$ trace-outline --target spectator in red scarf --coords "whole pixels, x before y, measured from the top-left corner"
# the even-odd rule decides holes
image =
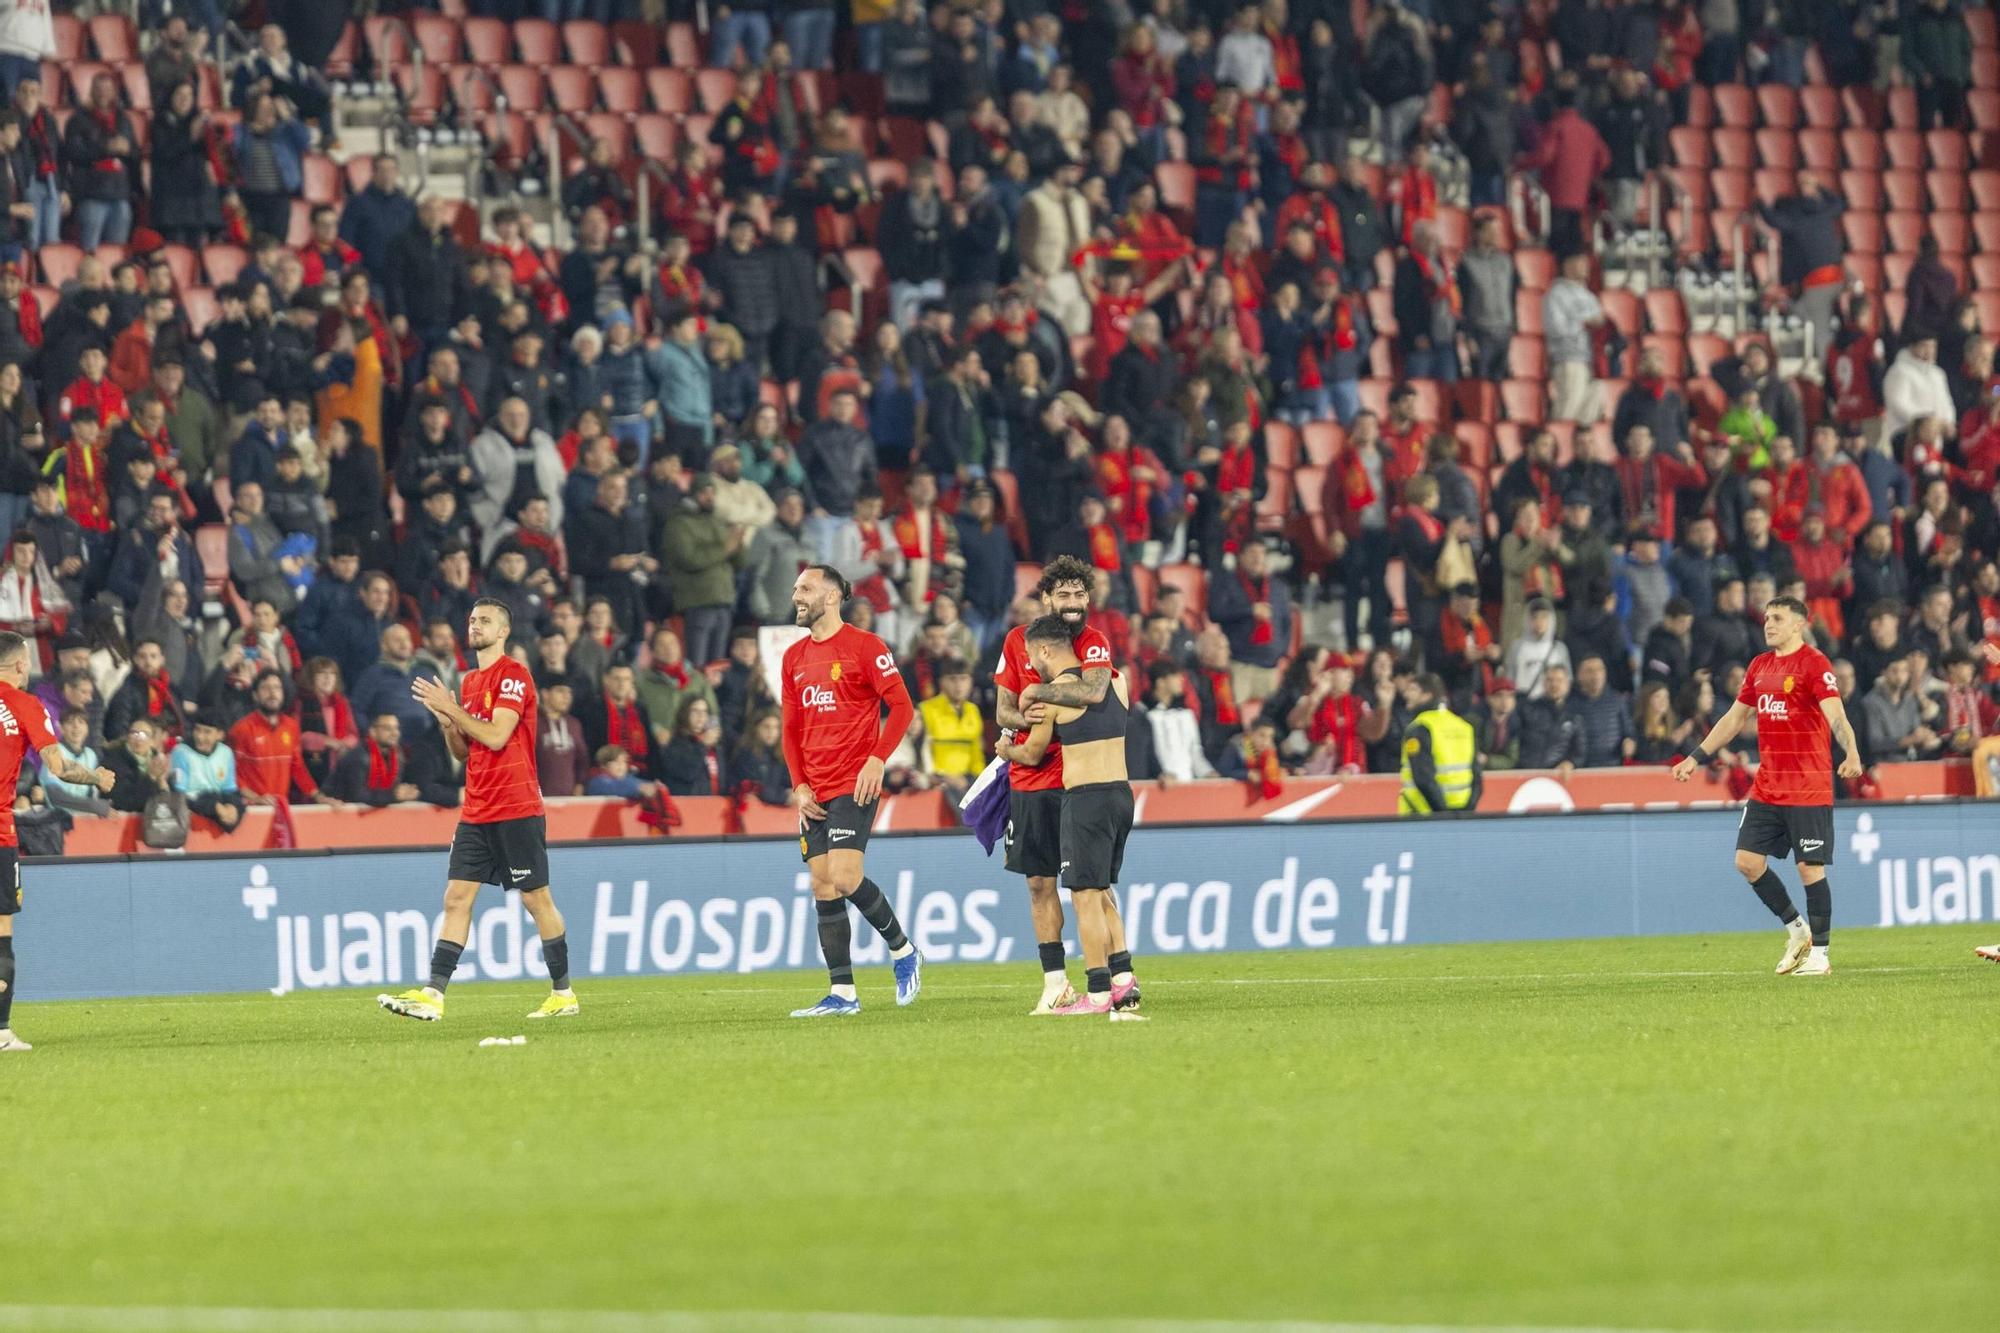
[[[26,198],[35,210],[22,243],[30,249],[61,242],[62,216],[70,207],[61,129],[50,107],[44,103],[40,77],[28,77],[17,83],[12,104],[21,121],[23,152],[32,172]]]
[[[1438,216],[1438,185],[1430,169],[1430,148],[1426,141],[1419,139],[1411,144],[1404,167],[1390,183],[1388,193],[1392,222],[1405,247],[1415,243],[1415,228],[1421,223],[1435,223]]]
[[[34,664],[38,675],[48,671],[54,660],[53,645],[67,627],[71,609],[63,590],[42,558],[33,532],[20,528],[9,539],[5,568],[0,568],[0,627],[26,637],[35,650]]]
[[[1190,136],[1190,157],[1196,172],[1195,244],[1220,247],[1229,226],[1245,210],[1255,173],[1255,110],[1233,85],[1218,87]]]
[[[1419,221],[1412,229],[1408,251],[1396,264],[1393,301],[1406,377],[1455,382],[1459,373],[1457,339],[1463,304],[1453,267],[1445,258],[1433,224]]]
[[[1097,480],[1112,516],[1127,544],[1139,545],[1152,538],[1156,502],[1163,499],[1170,479],[1165,465],[1151,449],[1134,443],[1130,426],[1123,418],[1115,415],[1105,418],[1097,463]]]
[[[1344,587],[1343,604],[1347,642],[1353,646],[1360,640],[1360,607],[1365,597],[1369,607],[1368,633],[1377,642],[1387,641],[1390,629],[1390,609],[1385,574],[1390,553],[1388,456],[1380,447],[1379,424],[1373,412],[1363,411],[1354,417],[1349,429],[1348,446],[1328,468],[1323,508],[1328,517],[1328,548],[1338,566]]]
[[[1807,464],[1810,501],[1823,507],[1827,536],[1844,546],[1852,541],[1868,524],[1872,516],[1872,502],[1860,470],[1840,449],[1838,431],[1830,421],[1814,427],[1811,436],[1811,457]]]
[[[64,132],[63,154],[69,170],[68,191],[75,198],[79,243],[86,252],[95,251],[101,243],[123,245],[130,238],[133,221],[133,184],[138,176],[137,141],[129,118],[121,108],[118,78],[109,72],[100,72],[92,79],[88,105],[73,113]]]
[[[458,791],[442,778],[426,746],[410,753],[401,744],[401,721],[391,712],[375,717],[364,740],[345,754],[336,765],[326,789],[344,802],[380,808],[395,803],[421,801],[444,808],[458,805]]]
[[[1503,657],[1502,649],[1481,614],[1477,584],[1461,582],[1450,590],[1449,600],[1439,620],[1435,641],[1438,670],[1453,698],[1484,697]]]
[[[1621,487],[1622,509],[1628,530],[1656,529],[1664,533],[1675,533],[1676,491],[1683,489],[1696,489],[1706,486],[1709,476],[1694,456],[1691,446],[1683,442],[1673,457],[1655,453],[1651,431],[1643,426],[1635,426],[1626,437],[1624,454],[1613,463]]]
[[[1810,619],[1823,625],[1838,643],[1846,641],[1843,605],[1853,589],[1853,571],[1846,542],[1832,535],[1824,506],[1815,502],[1804,510],[1800,535],[1790,548],[1797,577],[1804,581]]]
[[[1216,570],[1209,591],[1209,614],[1228,636],[1232,679],[1238,701],[1262,700],[1277,686],[1277,665],[1290,650],[1293,612],[1285,582],[1269,574],[1267,551],[1262,542],[1251,541],[1240,549],[1235,571]]]
[[[1232,681],[1230,641],[1220,626],[1212,626],[1197,637],[1195,665],[1189,673],[1188,684],[1198,716],[1204,754],[1215,767],[1227,776],[1242,776],[1241,756],[1231,744],[1243,731],[1242,714]]]
[[[1123,52],[1111,62],[1111,81],[1120,106],[1129,115],[1142,141],[1149,145],[1155,157],[1163,157],[1164,129],[1182,122],[1181,108],[1173,99],[1175,84],[1172,66],[1157,50],[1156,34],[1151,26],[1140,22],[1126,29]]]
[[[654,750],[651,721],[637,695],[634,673],[630,665],[616,664],[606,668],[603,676],[602,695],[585,710],[580,720],[593,752],[611,744],[620,747],[629,755],[636,770],[643,774],[651,773],[650,760]]]
[[[77,410],[70,420],[70,436],[60,450],[51,450],[42,471],[56,479],[65,509],[82,530],[93,561],[108,558],[113,532],[108,458],[100,442],[101,429],[97,410],[88,406]]]
[[[1426,443],[1436,425],[1420,419],[1417,409],[1418,396],[1414,386],[1404,383],[1393,388],[1390,394],[1388,415],[1381,423],[1382,446],[1388,459],[1387,478],[1392,490],[1399,490],[1407,480],[1424,470]]]
[[[78,364],[81,374],[63,390],[58,400],[58,418],[67,423],[80,409],[94,410],[102,432],[106,432],[126,418],[128,410],[123,390],[107,377],[109,358],[101,346],[89,344],[80,351]]]
[[[339,759],[360,741],[354,711],[342,688],[339,666],[331,657],[315,657],[307,662],[299,675],[298,704],[302,746],[305,752],[307,767],[317,781],[325,782]]]
[[[1085,270],[1083,280],[1092,305],[1092,338],[1086,373],[1092,380],[1102,382],[1109,374],[1112,360],[1125,348],[1133,320],[1144,310],[1173,290],[1177,284],[1191,280],[1195,270],[1192,260],[1170,265],[1158,272],[1144,288],[1135,284],[1133,266],[1119,258],[1120,252],[1114,249],[1111,260],[1103,265],[1103,281],[1101,285]]]
[[[1289,236],[1293,225],[1304,223],[1310,230],[1317,245],[1316,261],[1338,266],[1344,262],[1344,250],[1339,213],[1329,196],[1332,171],[1325,163],[1313,162],[1305,166],[1299,176],[1299,188],[1278,207],[1275,223],[1276,234]]]
[[[1768,504],[1772,518],[1772,528],[1779,541],[1788,543],[1796,540],[1806,507],[1812,496],[1812,471],[1798,456],[1795,444],[1788,436],[1779,435],[1770,444],[1770,464],[1759,479],[1771,489]]]
[[[738,76],[736,96],[717,114],[709,134],[709,143],[723,149],[722,184],[731,195],[740,195],[749,190],[768,194],[781,165],[780,149],[770,126],[769,113],[762,104],[764,77],[759,69],[747,69]],[[644,756],[636,753],[631,756],[638,767],[644,769]]]
[[[1369,710],[1368,704],[1353,692],[1355,673],[1350,659],[1334,654],[1315,682],[1313,692],[1301,703],[1310,718],[1306,725],[1307,739],[1314,748],[1306,763],[1308,772],[1348,775],[1364,771],[1366,761],[1365,748],[1359,733],[1360,723]]]
[[[337,282],[342,273],[361,262],[361,253],[338,235],[338,211],[329,204],[318,204],[311,210],[309,239],[298,253],[302,267],[304,287],[317,289],[331,281]]]

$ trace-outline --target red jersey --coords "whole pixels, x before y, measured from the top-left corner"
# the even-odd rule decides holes
[[[1832,416],[1835,421],[1844,424],[1868,420],[1881,414],[1882,408],[1874,385],[1873,370],[1880,360],[1882,351],[1879,339],[1864,334],[1843,346],[1836,345],[1828,351],[1828,386],[1833,395]]]
[[[268,720],[260,710],[246,714],[226,734],[227,742],[237,758],[239,783],[243,792],[288,800],[294,786],[309,797],[317,794],[316,784],[304,761],[301,726],[295,717],[280,713],[275,721]]]
[[[860,770],[871,756],[886,761],[901,741],[914,716],[914,708],[893,654],[881,638],[850,625],[844,625],[825,641],[801,638],[783,656],[781,669],[783,745],[793,783],[808,786],[821,806],[841,796],[852,796]],[[885,722],[881,710],[886,703],[890,712]]]
[[[1750,665],[1737,701],[1756,712],[1760,761],[1750,798],[1776,806],[1830,806],[1833,799],[1830,725],[1820,706],[1823,700],[1839,697],[1832,665],[1822,653],[1808,645],[1784,657],[1768,651],[1756,657]]]
[[[9,684],[0,683],[0,780],[6,783],[5,791],[13,791],[26,752],[32,749],[37,752],[57,742],[46,709],[39,699]],[[18,844],[13,808],[10,802],[0,803],[0,847],[15,848]]]
[[[1025,627],[1018,626],[1010,630],[1004,643],[1000,668],[995,678],[998,685],[1019,695],[1030,685],[1042,683],[1042,679],[1026,652]],[[1061,789],[1063,785],[1060,743],[1052,740],[1042,763],[1036,766],[1010,764],[1010,784],[1014,790],[1029,791]],[[1113,656],[1110,641],[1099,629],[1087,625],[1073,643],[1084,670],[1100,667],[1113,668]]]
[[[496,751],[468,738],[462,822],[481,825],[539,816],[545,813],[537,770],[538,696],[529,669],[504,653],[493,665],[469,672],[461,680],[460,703],[471,716],[482,721],[492,720],[500,710],[516,711],[520,720],[503,746]]]

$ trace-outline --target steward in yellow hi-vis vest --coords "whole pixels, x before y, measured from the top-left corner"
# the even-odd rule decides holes
[[[1426,673],[1410,687],[1421,697],[1418,711],[1406,730],[1402,746],[1400,816],[1450,815],[1472,810],[1477,806],[1483,782],[1477,766],[1477,736],[1472,724],[1449,710],[1443,701],[1444,685],[1438,676]]]

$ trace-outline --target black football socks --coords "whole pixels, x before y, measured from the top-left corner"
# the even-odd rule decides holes
[[[566,934],[542,941],[542,948],[553,991],[565,991],[569,989],[569,958]]]
[[[440,938],[434,948],[429,987],[441,993],[445,991],[458,964],[465,947],[463,944]]]
[[[1830,936],[1831,904],[1830,877],[1825,877],[1816,883],[1807,881],[1804,886],[1807,908],[1806,914],[1811,934],[1811,944],[1822,949],[1828,945]]]
[[[10,1027],[11,1008],[15,991],[16,964],[12,936],[0,937],[0,1031]]]
[[[828,970],[831,983],[835,988],[854,986],[851,960],[852,932],[845,899],[816,901],[819,940]]]
[[[885,941],[893,955],[900,955],[908,946],[908,941],[891,904],[872,880],[864,878],[849,897],[854,906]]]
[[[1763,875],[1751,883],[1751,887],[1765,906],[1787,926],[1798,920],[1800,914],[1792,903],[1783,882],[1775,872],[1767,868]]]

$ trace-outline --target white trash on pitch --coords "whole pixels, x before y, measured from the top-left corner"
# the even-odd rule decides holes
[[[511,1037],[503,1036],[494,1036],[481,1039],[478,1045],[482,1048],[518,1046],[527,1045],[527,1039],[525,1035],[515,1035]]]

